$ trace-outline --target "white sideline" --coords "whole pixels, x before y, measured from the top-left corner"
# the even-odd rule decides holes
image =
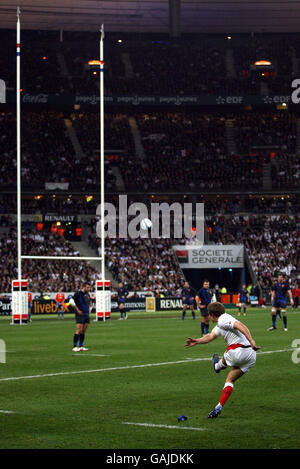
[[[189,427],[170,425],[157,424],[145,423],[124,422],[123,422],[123,424],[137,426],[149,427],[162,428],[172,429],[181,430],[189,430],[200,431],[204,431],[207,429],[205,428],[193,427]]]
[[[89,370],[70,371],[62,372],[34,375],[20,376],[12,377],[0,378],[0,382],[11,381],[15,381],[27,379],[34,379],[50,377],[64,376],[80,374],[93,373],[97,373],[109,371],[117,371],[142,368],[164,366],[169,365],[186,364],[201,361],[210,361],[211,357],[204,358],[186,359],[170,362],[163,362],[135,365],[122,366],[116,367],[95,369]],[[266,351],[261,351],[257,352],[257,356],[265,354],[279,353],[291,351],[295,351],[295,348],[289,348],[287,349],[276,350]],[[86,355],[88,356],[88,352]]]

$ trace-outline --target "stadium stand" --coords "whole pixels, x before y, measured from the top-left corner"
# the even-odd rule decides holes
[[[76,291],[81,281],[88,281],[92,284],[102,276],[92,266],[86,263],[78,261],[64,261],[60,260],[47,262],[47,269],[45,269],[45,261],[37,259],[33,260],[25,259],[22,263],[22,272],[23,278],[29,278],[29,290],[36,292],[55,292],[59,283],[60,287],[65,291]],[[22,238],[23,255],[78,256],[79,252],[64,238],[46,231],[41,233],[36,231],[35,224],[28,223],[23,227]],[[7,293],[11,292],[11,283],[17,274],[17,242],[16,227],[11,223],[7,230],[0,234],[0,247],[2,267],[2,275],[0,281],[0,289],[2,293]],[[76,268],[74,268],[74,262],[78,262]]]
[[[219,244],[242,242],[247,248],[253,268],[262,288],[268,290],[275,271],[285,269],[293,278],[299,274],[299,227],[300,131],[297,112],[290,107],[268,106],[267,98],[275,94],[290,95],[290,82],[298,71],[300,41],[298,35],[287,35],[275,40],[273,36],[241,37],[229,42],[223,38],[198,36],[182,39],[180,43],[152,37],[136,38],[129,36],[119,43],[115,33],[106,43],[105,90],[107,96],[171,95],[176,98],[190,95],[222,98],[212,106],[185,106],[179,103],[154,107],[144,106],[138,100],[129,106],[124,100],[116,107],[106,102],[105,123],[105,149],[119,152],[118,160],[105,159],[105,177],[108,200],[122,191],[132,195],[145,193],[144,202],[153,194],[173,197],[187,194],[187,200],[204,202],[210,241]],[[54,33],[24,31],[23,61],[27,64],[22,71],[22,183],[23,189],[22,214],[43,215],[50,213],[87,215],[85,225],[90,247],[97,253],[99,248],[93,216],[97,206],[99,186],[99,114],[95,107],[97,100],[78,105],[74,95],[95,97],[99,95],[98,71],[87,65],[89,59],[97,57],[97,43],[93,34],[66,33],[64,42],[60,43]],[[175,296],[184,279],[172,252],[172,240],[150,240],[142,243],[137,240],[107,239],[107,266],[113,277],[141,290],[159,290]],[[0,290],[7,293],[16,268],[16,235],[14,226],[16,209],[16,120],[14,103],[10,102],[0,110],[0,175],[1,187],[0,202],[1,254],[4,273]],[[80,262],[80,272],[74,275],[69,263],[55,262],[44,276],[40,261],[24,262],[25,275],[32,279],[32,287],[42,291],[54,288],[57,275],[63,280],[63,288],[72,290],[81,279],[86,277],[94,281],[98,274],[95,268]],[[59,252],[77,254],[68,240],[45,231],[38,234],[34,223],[29,223],[23,233],[24,249],[27,254]],[[14,34],[0,31],[0,38],[4,35],[9,46],[0,50],[0,66],[10,91],[15,89]],[[222,106],[226,96],[262,97],[263,108]],[[256,59],[271,59],[275,73],[264,77],[251,68]],[[67,184],[66,191],[46,192],[46,183]],[[184,56],[184,66],[178,71],[178,55]],[[42,101],[33,101],[38,94]],[[71,138],[70,128],[77,139]]]

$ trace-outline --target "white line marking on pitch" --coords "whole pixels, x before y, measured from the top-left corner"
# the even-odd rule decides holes
[[[139,423],[127,422],[123,422],[123,424],[137,426],[149,427],[164,428],[168,429],[185,430],[204,431],[206,430],[206,428],[192,427],[187,427],[171,425],[154,424],[148,423]]]
[[[135,365],[122,366],[116,367],[87,370],[69,371],[63,372],[34,375],[20,376],[12,377],[0,378],[0,382],[9,381],[16,381],[26,379],[35,379],[39,378],[52,377],[72,375],[80,374],[93,373],[97,373],[111,371],[119,371],[123,370],[143,368],[163,366],[169,365],[184,364],[202,361],[211,361],[211,356],[206,358],[196,358],[188,360],[186,359],[170,362],[163,362]],[[286,352],[295,350],[295,348],[291,348],[287,349],[268,351],[263,351],[256,353],[259,355],[277,353]]]
[[[110,355],[99,354],[83,353],[75,353],[71,355],[74,356],[94,356],[103,357],[107,357]]]
[[[11,411],[5,410],[0,410],[0,413],[7,414],[12,414],[15,412]]]

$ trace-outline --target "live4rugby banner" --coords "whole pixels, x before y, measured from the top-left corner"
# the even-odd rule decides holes
[[[244,268],[244,245],[204,245],[200,246],[194,245],[193,246],[187,245],[174,245],[173,247],[180,266],[183,269],[188,269],[192,268],[197,269],[205,269],[212,268],[210,269],[223,268]]]

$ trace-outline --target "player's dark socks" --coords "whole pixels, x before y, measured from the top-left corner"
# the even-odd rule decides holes
[[[284,328],[287,328],[287,317],[285,316],[283,316],[283,320]]]
[[[203,323],[201,323],[201,331],[203,335],[205,332],[205,324]]]
[[[185,318],[185,312],[183,310],[182,315],[182,320],[186,319]]]
[[[192,312],[192,316],[195,321],[195,314],[196,313]]]
[[[78,334],[74,334],[74,347],[76,347],[79,339],[79,335]]]
[[[272,315],[272,325],[275,329],[276,325],[276,315]]]
[[[85,336],[85,334],[81,333],[79,336],[80,340],[79,343],[79,347],[82,347],[83,345],[84,340]]]
[[[205,328],[204,329],[206,334],[210,333],[209,332],[209,325],[206,325],[205,323]]]

